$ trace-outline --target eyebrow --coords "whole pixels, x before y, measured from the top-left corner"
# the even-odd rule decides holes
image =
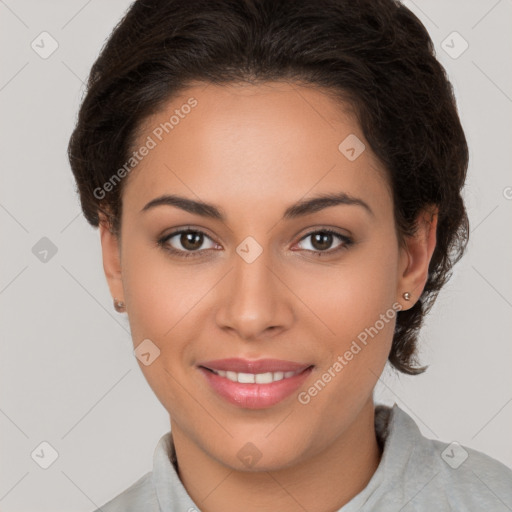
[[[368,204],[360,198],[355,197],[343,192],[322,194],[306,200],[300,201],[288,207],[283,214],[283,219],[288,220],[293,219],[317,212],[326,208],[341,205],[351,205],[360,206],[373,217],[374,213]],[[141,213],[161,205],[173,206],[193,214],[218,220],[225,222],[227,218],[220,208],[212,204],[183,197],[176,195],[170,195],[166,194],[158,197],[150,201],[142,208]]]

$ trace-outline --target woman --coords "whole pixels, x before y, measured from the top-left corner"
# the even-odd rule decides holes
[[[398,407],[374,406],[373,390],[387,360],[398,371],[413,375],[426,371],[416,361],[417,335],[426,314],[468,242],[468,220],[461,195],[468,163],[468,148],[451,87],[423,24],[406,8],[393,0],[164,0],[136,0],[112,34],[91,71],[87,91],[68,150],[85,217],[100,230],[104,268],[116,311],[128,314],[135,352],[147,381],[170,416],[170,431],[158,441],[152,470],[104,506],[101,511],[326,511],[471,510],[512,508],[512,471],[491,457],[461,445],[425,439],[410,416]]]

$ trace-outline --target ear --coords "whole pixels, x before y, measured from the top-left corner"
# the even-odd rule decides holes
[[[100,213],[100,221],[99,228],[101,244],[102,248],[103,266],[106,278],[112,297],[124,302],[124,292],[122,280],[121,263],[120,242],[116,235],[112,232],[110,223],[104,215]]]
[[[403,305],[403,310],[407,310],[414,305],[422,293],[428,278],[429,265],[436,245],[436,237],[438,214],[438,208],[434,206],[421,211],[417,218],[417,230],[414,235],[406,237],[404,241],[404,247],[400,248],[399,279],[397,285],[397,293],[398,301]],[[411,297],[410,301],[404,301],[403,296],[404,292],[409,292]]]

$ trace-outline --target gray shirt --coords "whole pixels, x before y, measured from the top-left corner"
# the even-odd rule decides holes
[[[375,412],[375,425],[377,438],[384,450],[378,467],[365,488],[337,511],[339,512],[438,512],[459,511],[512,512],[512,470],[498,461],[483,453],[456,443],[446,443],[424,437],[412,418],[395,403],[392,407],[377,404]],[[154,452],[153,469],[95,512],[201,512],[200,506],[194,503],[183,486],[172,462],[175,455],[170,431],[160,438]]]

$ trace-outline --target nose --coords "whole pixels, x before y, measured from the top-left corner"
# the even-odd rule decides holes
[[[288,329],[293,321],[293,313],[291,301],[292,294],[284,283],[276,264],[272,262],[272,257],[268,250],[264,250],[254,261],[246,259],[238,254],[234,255],[233,267],[222,286],[220,302],[216,314],[216,320],[219,328],[232,331],[241,339],[252,341],[264,338],[272,337],[284,330]]]

